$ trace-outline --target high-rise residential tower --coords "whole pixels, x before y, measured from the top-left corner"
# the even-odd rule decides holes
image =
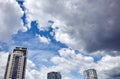
[[[25,71],[26,67],[27,55],[27,48],[23,47],[16,47],[13,51],[13,52],[9,54],[7,64],[5,73],[4,78],[5,79],[25,79]]]
[[[61,79],[61,75],[60,72],[49,72],[47,75],[47,79]]]
[[[89,70],[85,70],[84,73],[84,79],[99,79],[97,77],[97,73],[95,69],[87,69]]]

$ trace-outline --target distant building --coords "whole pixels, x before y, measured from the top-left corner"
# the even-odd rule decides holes
[[[95,69],[87,69],[89,70],[85,70],[84,73],[84,79],[99,79],[97,77],[97,73]]]
[[[47,75],[47,79],[61,79],[61,74],[58,72],[49,72]]]
[[[5,73],[4,78],[5,79],[25,79],[25,71],[26,67],[27,55],[27,48],[21,47],[16,47],[10,55],[9,53],[7,64]]]

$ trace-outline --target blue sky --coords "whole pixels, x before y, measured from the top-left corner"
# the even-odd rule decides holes
[[[28,48],[28,59],[26,73],[26,79],[47,79],[46,74],[51,71],[57,71],[62,73],[62,79],[84,79],[83,72],[84,70],[93,68],[97,70],[98,76],[99,79],[119,79],[120,77],[118,74],[120,74],[119,69],[120,62],[117,60],[120,60],[120,34],[119,29],[120,31],[119,20],[119,7],[120,7],[119,3],[120,1],[116,0],[117,1],[109,0],[104,1],[98,0],[96,1],[92,0],[91,2],[88,0],[83,1],[81,0],[63,0],[65,1],[57,0],[59,1],[51,0],[53,1],[45,0],[35,0],[37,1],[29,0],[18,0],[18,2],[13,0],[6,0],[4,1],[0,1],[0,14],[1,18],[0,23],[0,62],[2,63],[0,66],[0,78],[2,79],[4,75],[2,74],[4,71],[8,54],[17,46],[23,46]]]

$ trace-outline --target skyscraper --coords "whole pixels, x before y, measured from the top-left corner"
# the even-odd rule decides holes
[[[84,79],[97,79],[97,73],[95,69],[87,69],[89,70],[85,70],[84,73]]]
[[[49,72],[47,75],[47,79],[61,79],[61,75],[60,72]]]
[[[16,47],[10,55],[9,53],[7,64],[5,73],[4,78],[5,79],[25,79],[25,71],[26,67],[27,55],[27,48],[23,47]]]

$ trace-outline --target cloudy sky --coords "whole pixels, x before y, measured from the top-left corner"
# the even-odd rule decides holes
[[[8,55],[17,46],[23,46],[28,48],[28,57],[26,75],[26,79],[47,79],[47,73],[51,71],[57,71],[61,73],[63,79],[83,79],[83,71],[87,69],[93,68],[97,70],[98,78],[101,79],[120,79],[120,8],[119,10],[120,4],[120,0],[16,0],[0,0],[0,56],[0,79],[3,79],[4,74]]]

